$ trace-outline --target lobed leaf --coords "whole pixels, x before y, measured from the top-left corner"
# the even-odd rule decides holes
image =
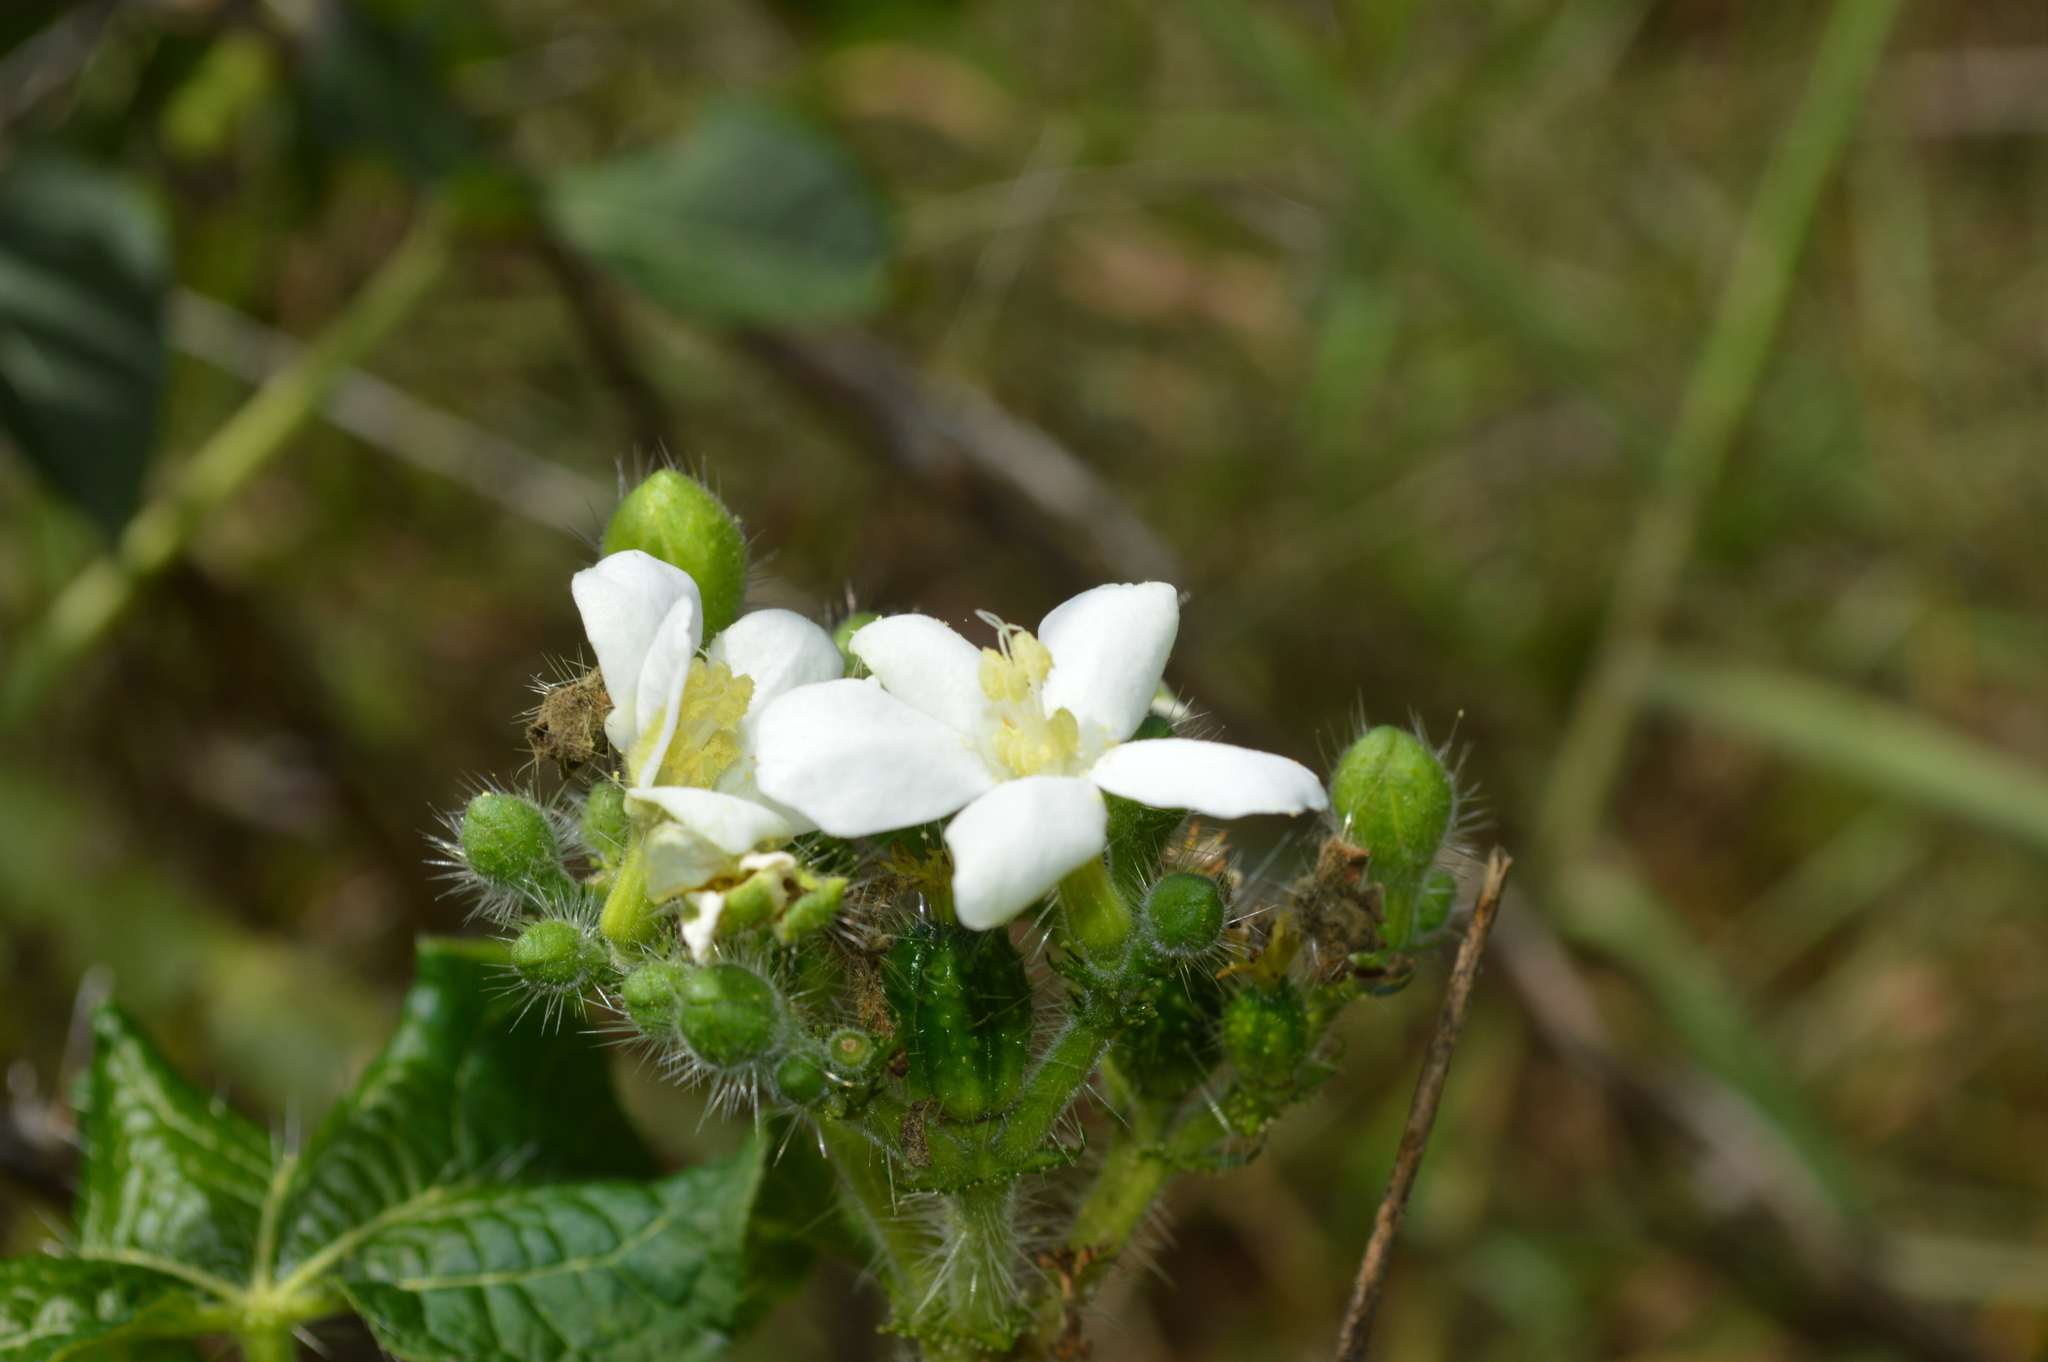
[[[9,1362],[57,1362],[90,1347],[103,1351],[118,1340],[161,1338],[206,1326],[186,1288],[168,1276],[139,1267],[52,1257],[0,1260],[0,1357]]]

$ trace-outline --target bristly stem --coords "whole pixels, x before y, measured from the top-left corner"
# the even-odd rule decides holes
[[[1457,956],[1438,1023],[1426,1055],[1387,1189],[1382,1199],[1339,1336],[1336,1362],[1363,1362],[1376,1309],[1391,1265],[1393,1249],[1439,1106],[1450,1062],[1469,1007],[1474,984],[1498,908],[1511,858],[1497,847],[1489,857],[1483,886]]]

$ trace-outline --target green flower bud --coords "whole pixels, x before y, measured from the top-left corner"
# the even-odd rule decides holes
[[[1031,986],[1023,963],[1006,932],[975,932],[952,926],[923,925],[900,937],[889,954],[885,979],[886,997],[899,1019],[907,1064],[906,1087],[912,1097],[936,1099],[949,1119],[975,1122],[999,1113],[1015,1101],[1022,1087],[1032,1021]]]
[[[831,1079],[825,1068],[812,1056],[801,1053],[792,1053],[777,1066],[774,1077],[777,1088],[786,1101],[799,1106],[811,1106],[824,1098],[831,1089]]]
[[[876,1056],[877,1048],[873,1037],[866,1032],[855,1028],[843,1028],[833,1032],[826,1044],[827,1058],[833,1073],[843,1077],[856,1074],[865,1069]]]
[[[1246,988],[1232,997],[1223,1012],[1221,1031],[1224,1050],[1246,1081],[1269,1087],[1290,1086],[1310,1044],[1310,1023],[1304,1002],[1289,980],[1281,978],[1268,985]]]
[[[526,983],[543,991],[557,993],[579,993],[591,980],[596,970],[604,962],[604,954],[572,923],[559,920],[542,920],[527,926],[515,940],[510,951],[510,961]]]
[[[1155,884],[1146,900],[1146,916],[1155,946],[1167,955],[1184,956],[1205,950],[1216,942],[1224,923],[1225,909],[1220,891],[1213,878],[1206,875],[1185,872],[1166,876]]]
[[[676,1033],[684,987],[690,971],[685,965],[661,961],[644,965],[625,976],[620,989],[621,1003],[634,1025],[645,1034],[656,1037],[670,1036]]]
[[[1203,970],[1173,974],[1159,983],[1149,1013],[1132,1021],[1119,1037],[1114,1052],[1115,1065],[1144,1097],[1170,1099],[1186,1094],[1202,1082],[1221,1056],[1218,1022],[1228,996],[1223,986]]]
[[[486,792],[473,797],[464,812],[459,833],[460,850],[470,869],[494,889],[524,893],[563,893],[572,887],[561,863],[561,854],[552,825],[543,811],[529,800],[505,793]]]
[[[701,1059],[714,1068],[731,1070],[746,1067],[768,1056],[774,1049],[782,1018],[779,1000],[772,986],[750,970],[736,964],[717,963],[690,971],[683,982],[678,1019],[683,1036]]]
[[[629,818],[626,812],[624,787],[613,781],[604,781],[592,787],[584,805],[582,827],[585,839],[599,865],[606,871],[615,871],[624,855],[630,832]]]
[[[1443,930],[1455,905],[1458,887],[1456,877],[1447,869],[1439,867],[1430,871],[1418,896],[1418,907],[1415,926],[1418,940],[1426,940]]]
[[[1419,883],[1433,866],[1449,832],[1456,796],[1450,777],[1436,754],[1411,732],[1387,726],[1370,729],[1340,757],[1331,779],[1332,807],[1344,822],[1346,839],[1371,853],[1369,876],[1384,883]]]
[[[867,625],[882,617],[874,611],[860,611],[851,614],[834,628],[832,636],[845,661],[848,677],[857,679],[867,676],[869,672],[865,665],[849,648],[852,636]]]
[[[700,483],[674,469],[660,469],[625,497],[606,526],[602,546],[606,555],[636,548],[686,571],[695,581],[703,598],[705,642],[738,619],[745,594],[748,566],[745,540],[739,524],[719,499]]]

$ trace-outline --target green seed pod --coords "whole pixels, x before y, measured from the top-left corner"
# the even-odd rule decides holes
[[[1004,1111],[1021,1091],[1033,1016],[1030,985],[1022,959],[1003,931],[975,932],[952,926],[922,925],[899,938],[888,957],[884,990],[898,1018],[909,1068],[905,1085],[912,1097],[937,1099],[947,1117],[957,1121],[981,1120]]]
[[[827,1060],[832,1072],[842,1077],[858,1074],[867,1067],[876,1056],[877,1047],[872,1036],[866,1032],[855,1028],[843,1028],[833,1032],[826,1044]]]
[[[1157,1099],[1174,1099],[1194,1089],[1212,1071],[1220,1056],[1219,1020],[1228,996],[1223,986],[1204,970],[1177,973],[1159,982],[1149,1014],[1132,1021],[1119,1037],[1114,1050],[1114,1064],[1144,1096]]]
[[[510,951],[511,962],[524,981],[535,988],[549,993],[566,994],[579,992],[588,985],[604,959],[603,953],[573,923],[557,920],[542,920],[527,926],[515,940]]]
[[[739,524],[719,499],[699,482],[673,469],[659,469],[625,497],[606,526],[602,546],[606,555],[636,548],[684,570],[697,582],[704,608],[704,641],[708,641],[739,617],[749,574],[745,540]]]
[[[1309,1047],[1310,1024],[1305,1004],[1291,983],[1283,978],[1268,985],[1245,988],[1230,999],[1223,1012],[1221,1030],[1223,1048],[1246,1081],[1269,1087],[1290,1087]]]
[[[1206,950],[1216,942],[1223,928],[1225,909],[1220,890],[1211,876],[1184,872],[1166,876],[1156,883],[1147,897],[1145,912],[1155,946],[1168,956],[1186,956]]]
[[[676,1035],[684,987],[690,972],[688,967],[673,962],[659,961],[641,967],[626,975],[620,989],[621,1003],[634,1025],[645,1034],[656,1038]]]
[[[473,797],[463,813],[459,835],[460,852],[471,870],[494,889],[521,894],[566,894],[573,886],[562,866],[559,845],[547,816],[531,801],[506,793],[486,792]]]
[[[696,1054],[712,1068],[729,1070],[747,1067],[767,1057],[774,1049],[782,1018],[780,1003],[773,987],[751,970],[735,964],[718,963],[689,971],[681,991],[678,1019],[682,1034]]]
[[[582,829],[587,843],[599,865],[606,871],[614,871],[623,858],[631,828],[625,806],[625,789],[620,784],[608,780],[592,786],[583,808]]]
[[[850,644],[853,635],[866,626],[882,617],[878,613],[871,611],[860,611],[851,614],[834,628],[832,636],[845,661],[847,677],[857,679],[870,675],[866,665],[851,651]]]
[[[1371,853],[1370,876],[1384,883],[1406,882],[1418,885],[1433,866],[1448,834],[1455,806],[1455,790],[1439,757],[1411,732],[1383,725],[1366,732],[1340,757],[1331,779],[1332,803],[1350,841]]]
[[[774,1075],[777,1088],[785,1100],[795,1105],[808,1107],[822,1100],[831,1090],[831,1079],[824,1066],[813,1056],[800,1052],[788,1055],[777,1067]]]

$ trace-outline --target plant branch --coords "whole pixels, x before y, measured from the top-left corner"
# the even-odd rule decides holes
[[[1338,1362],[1363,1362],[1376,1309],[1392,1262],[1392,1253],[1439,1106],[1448,1070],[1470,1002],[1475,981],[1499,906],[1511,857],[1497,847],[1489,858],[1483,885],[1457,956],[1436,1030],[1429,1046],[1388,1186],[1380,1205],[1341,1330],[1336,1355]]]
[[[142,586],[176,562],[207,515],[235,494],[317,415],[351,368],[403,321],[445,271],[450,255],[452,221],[439,206],[429,206],[386,262],[314,344],[262,386],[177,471],[163,491],[138,510],[112,551],[91,563],[65,587],[20,644],[0,687],[0,732],[17,727],[30,718],[62,677],[112,629],[133,604]]]

